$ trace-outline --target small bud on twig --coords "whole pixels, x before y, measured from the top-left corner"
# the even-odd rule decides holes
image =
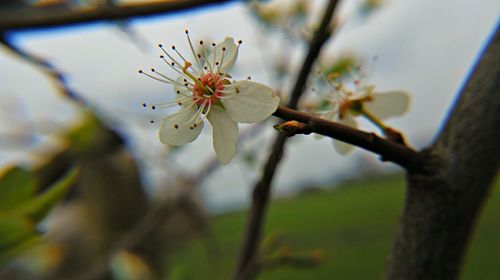
[[[307,124],[293,120],[289,121],[287,121],[273,126],[278,132],[283,133],[287,136],[289,137],[293,136],[297,134],[309,134],[312,132],[310,128]]]

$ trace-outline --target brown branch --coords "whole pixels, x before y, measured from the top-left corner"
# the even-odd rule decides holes
[[[235,273],[234,279],[250,279],[254,277],[256,272],[247,274],[245,273],[247,267],[253,265],[261,237],[264,218],[268,203],[271,186],[274,175],[283,155],[284,147],[287,138],[282,135],[278,135],[272,147],[272,149],[264,168],[261,178],[254,187],[252,197],[252,203],[242,243],[239,259]],[[314,63],[319,54],[322,47],[332,32],[330,25],[331,19],[338,2],[338,0],[330,0],[322,18],[320,25],[309,45],[309,50],[305,58],[294,87],[292,91],[288,107],[292,108],[296,108],[305,86],[307,78]]]
[[[114,20],[120,20],[129,18],[177,11],[219,3],[229,2],[229,0],[191,0],[187,1],[166,1],[158,3],[122,6],[114,5],[106,5],[97,7],[93,9],[74,9],[71,7],[46,7],[34,8],[29,6],[16,9],[6,9],[0,13],[0,30],[14,30],[40,28],[44,28],[65,25],[86,23],[95,21]]]
[[[366,132],[338,123],[327,120],[299,111],[284,107],[279,107],[273,115],[287,121],[296,121],[299,123],[290,123],[288,129],[285,125],[280,127],[290,136],[297,134],[303,134],[316,133],[348,143],[362,148],[377,154],[381,156],[382,160],[394,162],[408,170],[417,171],[422,170],[424,167],[418,153],[412,149],[397,142],[382,138],[373,133]]]

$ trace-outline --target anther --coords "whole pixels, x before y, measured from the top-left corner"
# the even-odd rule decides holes
[[[160,55],[159,57],[163,59],[164,57],[164,55]]]
[[[249,76],[248,75],[247,80],[251,80],[251,76]]]
[[[195,128],[192,126],[189,128],[192,130]]]
[[[180,91],[178,89],[176,93],[179,94],[180,94]]]
[[[226,48],[224,47],[223,46],[222,51],[226,51]]]
[[[176,50],[175,45],[173,45],[171,46],[172,50],[175,50],[175,48]]]
[[[150,69],[152,70],[150,71],[155,72],[155,69],[153,68]]]
[[[199,54],[196,55],[198,56],[196,57],[201,58],[201,55]]]
[[[189,32],[186,28],[185,30],[185,34],[188,34]]]
[[[200,40],[199,43],[201,45],[203,45],[204,41],[203,43],[203,40]]]
[[[217,45],[214,43],[212,43],[212,46],[215,47]]]
[[[137,70],[139,71],[137,72],[142,74],[144,72],[141,70]]]
[[[141,104],[144,106],[142,107],[147,107],[147,104],[145,103]]]
[[[185,83],[184,86],[187,87],[188,85],[188,83]]]
[[[150,120],[150,123],[153,124],[154,122],[154,120]]]
[[[155,110],[156,108],[155,104],[154,106],[153,104],[151,107],[152,110]]]
[[[240,40],[239,39],[238,44],[242,44],[242,40]]]
[[[158,47],[162,48],[162,44],[159,44]]]
[[[178,129],[179,127],[176,123],[174,126],[175,129]]]
[[[195,122],[194,127],[197,127],[197,124]]]
[[[173,66],[175,66],[175,63],[173,62],[169,63]]]
[[[217,62],[214,64],[218,66],[218,65],[221,63]]]

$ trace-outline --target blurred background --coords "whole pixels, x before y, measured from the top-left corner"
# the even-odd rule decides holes
[[[141,104],[169,102],[174,96],[172,87],[139,74],[137,70],[153,67],[174,78],[175,74],[160,58],[158,44],[175,45],[182,54],[189,57],[190,51],[185,32],[187,28],[193,41],[220,42],[227,36],[243,40],[237,62],[230,75],[236,79],[250,78],[275,88],[285,100],[306,52],[309,41],[326,5],[326,1],[217,1],[9,0],[0,3],[0,250],[0,278],[5,279],[229,279],[234,265],[253,183],[259,178],[278,119],[271,118],[262,124],[240,126],[240,142],[236,158],[227,166],[219,166],[212,148],[210,127],[195,142],[181,147],[168,147],[158,142],[158,124],[149,124],[172,111],[147,110]],[[347,156],[336,155],[330,140],[296,135],[288,146],[273,189],[274,201],[267,220],[266,237],[260,253],[265,264],[259,279],[380,279],[394,227],[403,202],[404,179],[397,165],[381,162],[376,156],[358,149]],[[469,1],[352,0],[341,2],[332,21],[336,31],[323,49],[314,71],[348,73],[350,69],[361,67],[365,80],[381,91],[405,90],[411,93],[412,107],[403,117],[389,120],[388,124],[403,132],[411,146],[421,150],[431,143],[488,37],[497,26],[500,4],[493,0]],[[465,267],[463,279],[496,279],[500,273],[496,263],[500,250],[500,222],[494,215],[500,211],[500,195],[496,190],[485,210]],[[318,74],[312,73],[302,105],[307,106]],[[370,124],[360,121],[362,130],[376,131]]]

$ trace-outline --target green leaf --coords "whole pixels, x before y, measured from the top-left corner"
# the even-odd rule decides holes
[[[29,217],[32,221],[37,222],[41,221],[58,202],[68,193],[70,188],[77,178],[78,172],[78,168],[73,168],[65,174],[61,179],[56,182],[43,193],[25,203],[18,208],[14,210],[18,215]]]
[[[29,200],[35,194],[36,188],[36,179],[34,175],[29,171],[25,169],[18,167],[13,167],[6,172],[0,179],[0,212],[4,211],[9,210]]]
[[[12,215],[0,215],[0,256],[7,255],[7,253],[13,253],[17,247],[25,241],[32,238],[36,236],[35,228],[34,224],[28,218]]]

